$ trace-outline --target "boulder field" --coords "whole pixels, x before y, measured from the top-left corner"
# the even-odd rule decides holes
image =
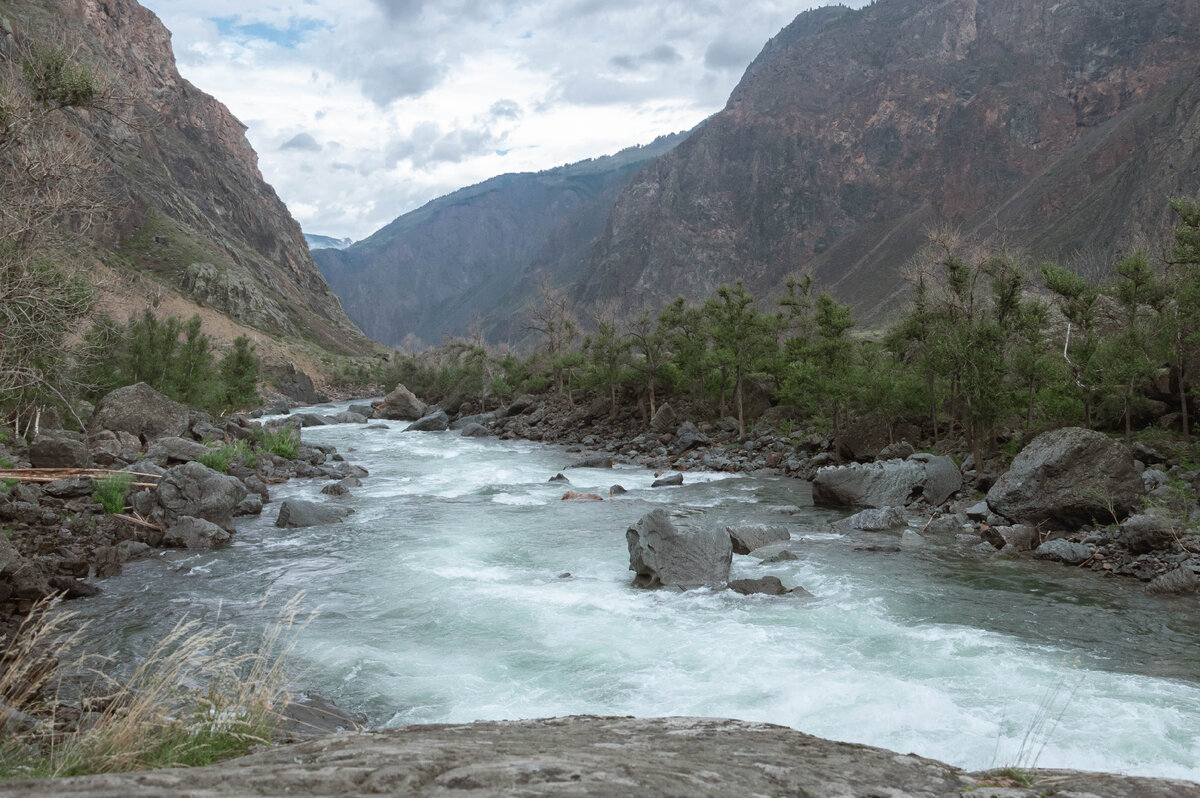
[[[862,745],[825,740],[783,726],[713,718],[571,717],[449,725],[420,725],[362,733],[344,733],[279,747],[207,767],[33,781],[0,782],[0,795],[37,795],[43,798],[92,798],[185,795],[196,798],[223,796],[357,796],[380,795],[431,796],[689,796],[793,796],[811,798],[1030,798],[1048,795],[1078,798],[1200,798],[1200,785],[1184,781],[1058,770],[967,772],[933,759]]]

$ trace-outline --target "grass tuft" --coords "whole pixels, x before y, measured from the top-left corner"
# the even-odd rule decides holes
[[[93,498],[103,506],[107,514],[122,513],[133,481],[133,475],[126,473],[119,473],[104,477],[95,480]]]
[[[0,716],[9,717],[4,707],[24,714],[22,728],[0,739],[0,778],[33,778],[134,771],[160,767],[199,766],[244,754],[254,746],[267,743],[285,702],[285,662],[292,645],[282,643],[284,633],[295,624],[300,595],[288,602],[251,651],[242,648],[229,625],[214,628],[198,620],[182,620],[152,648],[131,673],[115,673],[109,659],[86,654],[64,667],[59,665],[79,643],[85,628],[64,635],[71,613],[54,610],[54,603],[37,607],[0,658]],[[61,694],[71,691],[77,674],[86,675],[85,698],[76,702],[84,712],[76,722],[63,724],[76,710]]]
[[[294,459],[299,455],[300,434],[290,428],[280,428],[274,430],[264,429],[261,433],[261,447],[267,451],[288,459]]]

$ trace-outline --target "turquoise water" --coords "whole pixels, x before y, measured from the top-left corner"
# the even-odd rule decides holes
[[[348,498],[320,497],[321,482],[296,481],[276,487],[262,519],[240,519],[234,546],[216,552],[179,552],[133,565],[103,584],[105,595],[70,605],[89,620],[97,646],[130,658],[183,615],[233,623],[250,635],[274,618],[283,602],[300,592],[313,621],[295,633],[299,681],[384,726],[577,714],[723,716],[779,723],[816,735],[910,751],[972,769],[1016,764],[1108,770],[1200,780],[1200,627],[1192,601],[1146,597],[1137,582],[1106,579],[1053,564],[965,558],[946,540],[895,553],[857,551],[826,525],[841,514],[812,507],[806,484],[791,480],[690,472],[683,488],[649,489],[655,475],[641,468],[569,469],[570,489],[604,494],[617,483],[631,492],[608,502],[562,502],[565,486],[546,482],[571,459],[563,450],[534,443],[462,438],[455,433],[402,433],[402,422],[388,422],[388,431],[349,425],[304,430],[305,439],[330,444],[372,473]],[[754,557],[734,555],[733,577],[774,575],[817,596],[809,601],[718,592],[647,592],[631,589],[624,530],[646,511],[666,506],[685,524],[785,523],[798,560],[764,566]],[[274,528],[277,500],[290,496],[344,502],[357,511],[344,524],[298,530]],[[780,505],[803,505],[799,515],[780,514]]]

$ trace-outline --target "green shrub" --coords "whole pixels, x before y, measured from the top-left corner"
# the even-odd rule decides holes
[[[198,462],[216,471],[225,472],[228,468],[233,458],[234,453],[231,447],[227,446],[223,446],[218,448],[213,449],[197,458]]]
[[[274,430],[264,429],[261,433],[260,441],[262,449],[288,459],[294,459],[299,455],[300,437],[299,433],[289,428],[279,428]]]
[[[119,473],[95,480],[93,498],[102,505],[107,513],[120,513],[124,510],[126,499],[133,482],[133,475],[126,473]]]

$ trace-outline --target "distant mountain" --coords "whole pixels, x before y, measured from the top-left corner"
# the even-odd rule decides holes
[[[804,13],[770,41],[743,77],[724,110],[680,146],[638,174],[617,200],[603,236],[571,294],[580,310],[614,299],[625,309],[659,304],[680,294],[702,298],[717,285],[740,277],[761,297],[778,290],[789,271],[810,270],[818,284],[853,304],[860,318],[880,320],[895,310],[905,294],[901,271],[932,225],[950,223],[975,236],[1016,243],[1037,259],[1084,259],[1103,265],[1140,240],[1161,241],[1172,223],[1167,198],[1200,192],[1200,1],[1178,0],[880,0],[859,11],[831,7]]]
[[[411,333],[429,344],[439,343],[445,335],[466,335],[474,322],[495,342],[520,333],[518,311],[536,291],[543,274],[559,284],[578,280],[587,264],[587,252],[604,232],[615,197],[646,164],[674,148],[690,134],[682,133],[659,138],[649,145],[537,173],[506,174],[445,196],[397,219],[373,235],[342,250],[323,249],[312,252],[318,267],[350,315],[371,338],[393,346]]]
[[[354,243],[352,238],[336,238],[328,236],[304,233],[304,239],[310,250],[325,249],[343,249]]]

